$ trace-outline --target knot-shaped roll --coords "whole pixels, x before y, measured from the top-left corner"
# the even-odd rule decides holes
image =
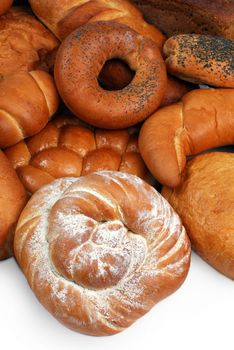
[[[70,33],[81,26],[91,22],[102,21],[113,21],[124,24],[128,26],[140,34],[152,40],[161,48],[166,38],[162,34],[156,27],[145,22],[142,14],[132,3],[127,0],[75,0],[63,2],[59,0],[50,1],[44,0],[30,0],[29,2],[34,12],[49,29],[61,40],[68,36]]]
[[[0,147],[2,148],[13,145],[25,138],[33,135],[40,131],[47,123],[50,117],[54,114],[58,107],[59,99],[53,79],[49,74],[43,71],[38,70],[36,71],[26,72],[22,71],[11,75],[0,81]]]
[[[137,177],[119,172],[104,171],[77,178],[59,179],[41,189],[34,194],[24,210],[18,223],[14,244],[16,257],[30,285],[40,302],[62,323],[74,330],[93,335],[110,335],[121,331],[130,325],[137,319],[151,309],[153,305],[177,289],[185,279],[188,271],[190,259],[190,244],[184,229],[178,216],[170,206],[156,190]]]
[[[52,181],[57,178],[86,175],[99,170],[112,170],[125,172],[133,174],[150,181],[149,173],[140,155],[138,147],[138,132],[136,128],[132,128],[125,130],[114,130],[92,129],[74,117],[62,116],[58,116],[52,121],[38,134],[9,148],[5,149],[5,153],[19,176],[27,191],[33,193],[43,185]]]
[[[0,59],[0,79],[4,78],[20,71],[30,71],[40,69],[48,71],[54,63],[55,55],[59,42],[56,37],[41,24],[26,8],[18,7],[12,7],[6,14],[0,17],[0,50],[1,54]]]

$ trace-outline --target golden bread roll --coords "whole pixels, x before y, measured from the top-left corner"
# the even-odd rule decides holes
[[[115,22],[127,25],[140,34],[152,40],[161,48],[165,40],[165,38],[158,29],[144,21],[142,13],[130,2],[126,0],[69,0],[64,1],[56,0],[52,1],[42,0],[30,0],[29,2],[34,12],[49,29],[61,40],[68,36],[72,31],[87,23],[99,21],[115,21]]]
[[[2,15],[9,10],[13,2],[13,0],[1,0],[0,3],[0,16]]]
[[[0,152],[0,260],[4,259],[8,257],[12,256],[12,249],[13,237],[17,221],[19,217],[21,212],[27,201],[27,195],[25,190],[23,186],[17,176],[13,168],[8,160],[1,150]]]
[[[163,51],[166,57],[167,70],[173,75],[190,82],[200,84],[206,84],[219,87],[234,88],[234,40],[213,36],[193,34],[182,35],[174,36],[167,40],[164,46]]]
[[[158,47],[150,40],[138,34],[127,26],[113,22],[95,22],[83,26],[69,35],[63,42],[60,47],[57,54],[55,64],[55,81],[60,95],[67,106],[74,114],[86,122],[95,126],[113,129],[125,128],[133,125],[145,119],[158,108],[163,98],[166,88],[166,72],[165,65]],[[116,57],[122,59],[128,63],[131,69],[136,72],[134,78],[124,89],[116,91],[108,91],[102,88],[98,82],[98,76],[103,66],[106,61]]]
[[[100,170],[118,170],[136,175],[146,180],[149,180],[149,174],[138,150],[137,134],[136,130],[131,129],[125,130],[108,130],[98,129],[94,130],[81,124],[77,118],[58,116],[51,122],[38,134],[9,148],[5,149],[5,153],[19,176],[27,191],[33,193],[43,185],[52,181],[56,178],[85,175]]]
[[[165,199],[153,188],[137,177],[119,172],[102,171],[79,178],[59,179],[37,191],[32,197],[25,208],[18,223],[14,243],[15,256],[28,281],[30,286],[41,303],[52,315],[69,328],[86,334],[99,336],[115,334],[122,331],[147,312],[158,302],[176,290],[183,282],[188,272],[190,260],[190,243],[178,216]]]
[[[164,187],[162,192],[163,196],[167,199],[180,216],[192,243],[193,248],[203,259],[219,271],[234,280],[234,175],[234,154],[230,153],[222,153],[215,152],[201,155],[196,157],[187,163],[183,176],[181,184],[178,188],[174,189]]]
[[[0,79],[14,73],[18,73],[20,71],[29,71],[39,69],[49,70],[52,65],[59,42],[54,35],[47,30],[44,26],[29,13],[26,9],[13,7],[10,11],[0,18],[0,49],[1,53],[0,58]]]
[[[207,0],[133,0],[136,5],[142,10],[146,19],[157,26],[164,33],[168,36],[184,33],[190,33],[207,34],[221,36],[228,38],[234,39],[234,4],[233,0],[217,0],[213,1]]]
[[[198,89],[190,92],[183,96],[181,102],[162,108],[154,113],[146,120],[141,129],[139,137],[139,148],[142,156],[147,166],[155,178],[161,183],[170,187],[175,187],[180,185],[181,181],[181,176],[186,164],[186,156],[197,154],[211,148],[234,143],[234,89]]]
[[[15,144],[25,138],[33,135],[39,132],[47,123],[49,119],[56,111],[58,107],[59,101],[58,95],[52,77],[44,71],[36,70],[37,71],[26,72],[22,71],[11,75],[0,81],[0,147],[3,148]]]

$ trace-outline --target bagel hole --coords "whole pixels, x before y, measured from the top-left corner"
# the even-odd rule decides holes
[[[135,71],[132,70],[126,62],[120,59],[112,59],[107,61],[106,61],[100,73],[99,72],[98,80],[99,84],[103,89],[111,91],[116,90],[120,90],[127,86],[131,82],[135,75]]]

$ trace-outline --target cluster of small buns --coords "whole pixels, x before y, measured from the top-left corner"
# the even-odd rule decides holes
[[[209,1],[175,0],[130,1],[126,0],[75,0],[63,1],[29,0],[25,7],[17,7],[18,1],[5,0],[0,5],[0,193],[0,260],[14,255],[30,286],[41,303],[53,316],[70,329],[94,336],[115,334],[125,329],[151,309],[155,304],[178,289],[185,280],[190,267],[191,245],[204,260],[229,278],[234,279],[233,174],[234,157],[233,153],[205,152],[215,147],[234,144],[234,5],[228,0],[228,11],[220,0],[212,7]]]

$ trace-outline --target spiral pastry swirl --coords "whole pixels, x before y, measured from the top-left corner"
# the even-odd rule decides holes
[[[78,178],[66,178],[57,180],[35,192],[22,214],[17,227],[14,244],[16,257],[32,289],[41,303],[61,322],[73,330],[92,335],[108,335],[118,333],[130,325],[137,319],[151,309],[153,305],[176,290],[184,280],[188,271],[190,259],[190,244],[179,217],[161,195],[152,187],[134,175],[125,174],[120,172],[102,171]]]

